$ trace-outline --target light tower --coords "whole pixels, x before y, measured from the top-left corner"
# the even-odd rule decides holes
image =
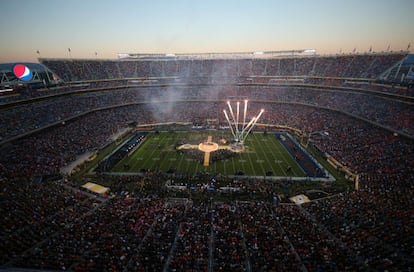
[[[244,100],[243,119],[241,124],[240,115],[240,103],[238,100],[236,103],[236,115],[235,115],[232,107],[229,100],[227,103],[229,110],[231,119],[225,108],[223,111],[225,116],[228,123],[235,142],[239,143],[243,145],[244,142],[254,126],[255,126],[257,122],[263,113],[265,109],[261,109],[259,113],[255,116],[246,124],[246,119],[248,104],[248,100]]]

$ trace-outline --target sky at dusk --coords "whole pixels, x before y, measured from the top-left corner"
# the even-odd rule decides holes
[[[49,58],[92,58],[115,59],[118,53],[198,53],[272,51],[315,48],[319,54],[350,53],[355,49],[359,52],[367,52],[371,46],[373,51],[386,51],[389,45],[391,50],[406,50],[409,44],[411,52],[414,45],[414,31],[413,22],[414,0],[283,0],[132,0],[18,0],[0,0],[0,63],[24,61],[37,62],[38,57]]]

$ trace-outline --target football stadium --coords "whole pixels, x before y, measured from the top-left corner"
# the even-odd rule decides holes
[[[406,29],[410,1],[396,0],[391,7],[382,0],[372,1],[294,1],[294,6],[284,1],[201,1],[116,1],[116,8],[111,1],[6,1],[0,10],[0,164],[0,271],[28,272],[51,271],[80,271],[241,272],[293,271],[308,272],[331,271],[414,271],[414,56],[410,46],[414,38]]]
[[[287,52],[196,54],[122,54],[111,60],[71,59],[40,59],[37,65],[16,63],[2,65],[1,128],[1,206],[2,218],[1,261],[3,269],[98,271],[367,271],[388,268],[397,271],[413,266],[413,153],[414,122],[413,56],[406,52],[386,52],[324,56],[314,51],[299,50]]]

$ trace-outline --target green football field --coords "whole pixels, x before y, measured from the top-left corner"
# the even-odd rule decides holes
[[[204,166],[202,162],[187,155],[177,151],[176,146],[180,143],[186,142],[199,143],[206,141],[208,136],[212,136],[214,141],[221,145],[226,145],[216,141],[221,138],[231,139],[231,134],[214,131],[206,131],[196,132],[193,131],[189,132],[161,132],[157,133],[153,132],[149,133],[139,147],[129,156],[120,161],[112,170],[112,172],[129,172],[127,173],[139,172],[144,169],[168,171],[172,169],[177,173],[196,174],[202,172],[227,175],[234,175],[238,173],[248,176],[262,176],[266,175],[277,176],[305,177],[305,173],[273,134],[254,133],[249,135],[245,143],[245,151],[229,158],[213,162],[210,158],[208,166]],[[203,156],[204,152],[194,149],[194,152],[200,152]],[[286,170],[291,167],[290,171]]]

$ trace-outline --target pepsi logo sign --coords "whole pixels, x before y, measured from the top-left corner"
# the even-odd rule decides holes
[[[27,81],[31,80],[33,76],[31,71],[27,66],[20,64],[18,64],[14,66],[13,71],[15,76],[21,80],[26,81]]]

